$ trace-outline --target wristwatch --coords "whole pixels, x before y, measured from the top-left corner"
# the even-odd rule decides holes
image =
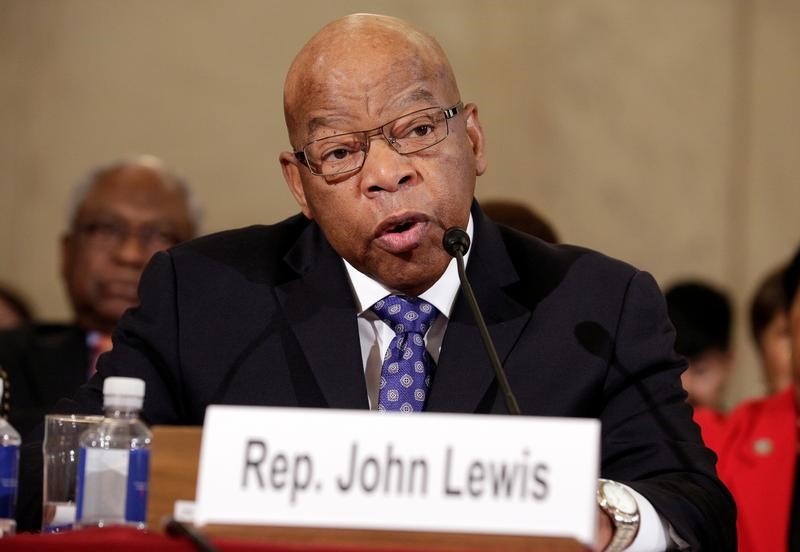
[[[640,520],[638,505],[633,495],[628,491],[626,487],[614,481],[599,478],[596,497],[599,507],[609,515],[615,527],[611,541],[604,552],[620,552],[626,548],[633,542],[638,531]]]

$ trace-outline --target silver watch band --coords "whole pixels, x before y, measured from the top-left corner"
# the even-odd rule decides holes
[[[612,517],[614,520],[614,532],[611,541],[605,551],[606,552],[621,552],[627,548],[634,540],[638,527],[630,524],[623,523]]]

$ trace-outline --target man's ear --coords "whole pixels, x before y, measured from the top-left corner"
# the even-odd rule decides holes
[[[313,219],[306,199],[300,172],[299,162],[291,152],[282,152],[279,157],[283,176],[288,187],[305,216],[309,219]]]
[[[472,149],[475,160],[476,171],[476,175],[480,176],[485,172],[487,165],[485,139],[481,124],[478,117],[478,110],[477,105],[470,103],[465,106],[466,134],[472,145]]]

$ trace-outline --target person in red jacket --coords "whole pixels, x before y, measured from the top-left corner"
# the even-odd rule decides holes
[[[738,510],[737,531],[740,551],[773,552],[783,550],[800,550],[800,482],[796,477],[798,461],[798,393],[800,389],[800,293],[798,289],[800,282],[800,247],[784,274],[784,281],[792,349],[793,385],[789,388],[771,396],[742,404],[730,416],[717,446],[719,475],[734,496]]]

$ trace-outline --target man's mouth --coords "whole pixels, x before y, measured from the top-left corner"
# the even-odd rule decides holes
[[[399,233],[404,232],[412,227],[417,222],[413,221],[405,221],[391,228],[386,232],[391,233]]]
[[[138,288],[138,282],[122,281],[106,281],[102,288],[105,296],[111,298],[125,300],[134,302],[138,300],[137,290]]]
[[[409,213],[389,217],[379,224],[375,233],[375,240],[380,247],[390,253],[403,253],[414,249],[420,245],[428,225],[428,218],[418,213]]]

